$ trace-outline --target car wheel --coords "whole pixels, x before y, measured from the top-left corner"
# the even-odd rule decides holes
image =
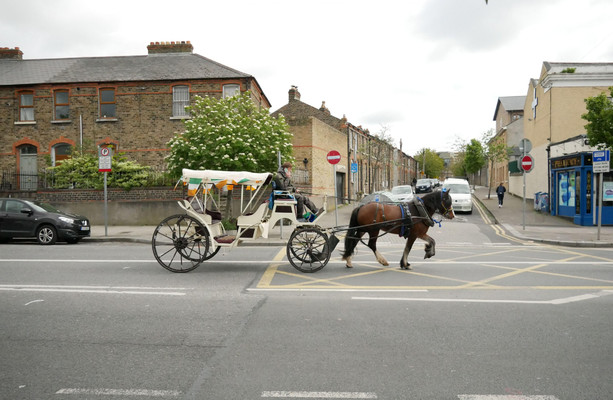
[[[75,244],[79,242],[81,238],[67,238],[66,241],[69,244]]]
[[[53,226],[49,225],[43,225],[37,229],[36,236],[38,243],[42,245],[51,245],[56,243],[57,237],[57,231]]]

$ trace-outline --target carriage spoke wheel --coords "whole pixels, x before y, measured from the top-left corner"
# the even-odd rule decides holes
[[[163,220],[156,228],[153,234],[152,241],[153,252],[156,259],[162,266],[172,272],[188,272],[198,267],[200,263],[212,257],[219,250],[218,246],[214,252],[211,252],[211,245],[209,232],[198,220],[188,215],[173,215]]]
[[[295,229],[287,243],[287,257],[291,264],[297,269],[302,272],[309,273],[315,272],[321,270],[328,262],[330,258],[330,247],[327,235],[316,228],[309,227]]]

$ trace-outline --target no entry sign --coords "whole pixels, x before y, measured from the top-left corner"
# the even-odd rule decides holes
[[[530,172],[533,169],[534,165],[534,161],[531,155],[526,155],[521,158],[520,166],[522,170],[526,172]]]
[[[331,150],[327,155],[327,159],[329,163],[334,165],[335,164],[339,163],[341,159],[341,156],[339,152],[335,150]]]

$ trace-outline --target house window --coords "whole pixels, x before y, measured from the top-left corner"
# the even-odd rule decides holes
[[[115,118],[116,116],[115,89],[100,89],[99,93],[100,111],[100,118]]]
[[[52,147],[52,158],[53,166],[57,166],[64,160],[70,158],[71,152],[71,145],[67,143],[60,143]]]
[[[190,115],[185,108],[190,104],[189,90],[189,86],[173,86],[173,117],[185,117]]]
[[[23,92],[19,94],[19,101],[20,121],[34,121],[33,93],[34,92]]]
[[[69,119],[69,94],[67,90],[59,90],[54,92],[54,120],[65,120]]]
[[[228,84],[223,86],[223,98],[233,97],[234,96],[239,94],[240,92],[240,86],[237,84]]]

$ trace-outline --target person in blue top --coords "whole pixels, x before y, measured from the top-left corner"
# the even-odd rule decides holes
[[[497,187],[496,191],[498,198],[499,209],[500,208],[501,208],[503,204],[504,195],[506,191],[506,188],[504,187],[502,181],[498,187]]]

